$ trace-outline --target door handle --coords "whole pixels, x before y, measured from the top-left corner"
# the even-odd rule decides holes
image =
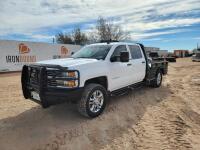
[[[130,64],[127,64],[127,66],[131,66],[133,64],[128,63]]]
[[[142,63],[145,63],[145,61],[142,61]]]

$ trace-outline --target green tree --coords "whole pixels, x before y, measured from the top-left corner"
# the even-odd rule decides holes
[[[58,33],[56,36],[56,42],[62,44],[74,44],[74,43],[70,34],[68,33]]]

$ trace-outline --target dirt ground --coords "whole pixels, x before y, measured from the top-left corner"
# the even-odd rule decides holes
[[[76,106],[72,104],[64,104],[51,107],[47,109],[43,109],[37,104],[29,100],[25,100],[22,96],[19,73],[11,74],[6,74],[0,75],[0,150],[26,150],[30,149],[45,150],[74,150],[78,149],[85,150],[91,149],[92,150],[103,149],[107,150],[114,149],[134,149],[138,150],[145,149],[159,150],[163,149],[178,149],[182,150],[187,149],[200,149],[200,63],[196,62],[192,62],[190,58],[178,59],[176,63],[169,63],[169,72],[160,88],[154,89],[147,87],[137,89],[123,96],[111,98],[105,111],[100,117],[93,119],[88,119],[81,116],[76,110]]]

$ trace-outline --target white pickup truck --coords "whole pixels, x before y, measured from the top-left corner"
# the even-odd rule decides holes
[[[30,65],[26,65],[23,67],[21,80],[23,93],[26,99],[30,99],[40,104],[45,108],[52,105],[68,101],[76,101],[79,112],[85,116],[90,117],[96,117],[102,113],[106,105],[107,100],[109,96],[115,95],[142,84],[149,85],[153,87],[160,87],[162,80],[162,75],[167,74],[168,65],[168,61],[154,61],[147,58],[143,45],[139,44],[116,42],[107,42],[103,43],[99,43],[85,46],[69,58],[43,61]]]

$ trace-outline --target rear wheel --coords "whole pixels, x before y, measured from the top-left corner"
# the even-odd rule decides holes
[[[43,100],[41,103],[42,107],[44,108],[48,108],[49,106],[49,104],[45,101]]]
[[[79,100],[78,105],[78,111],[83,115],[87,117],[89,117],[93,118],[98,116],[102,113],[105,108],[107,99],[107,92],[105,88],[102,85],[98,84],[92,84],[94,83],[86,85],[86,86],[83,93],[81,100]]]
[[[156,74],[155,79],[151,82],[150,86],[156,88],[161,86],[162,82],[162,73],[159,69]]]

